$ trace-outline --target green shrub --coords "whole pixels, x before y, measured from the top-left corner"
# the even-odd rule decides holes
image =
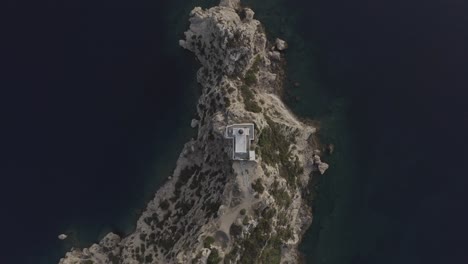
[[[117,256],[113,255],[113,253],[111,253],[108,255],[109,261],[110,259],[111,264],[119,264],[120,260],[121,259]]]
[[[260,257],[258,262],[261,263],[275,264],[279,264],[281,260],[281,241],[276,237],[271,237],[264,249]]]
[[[217,249],[212,249],[210,255],[209,255],[207,260],[207,264],[216,264],[220,262],[221,260],[220,256],[219,258],[219,253]]]
[[[190,167],[186,167],[181,171],[177,181],[175,185],[174,197],[179,197],[182,186],[189,180],[191,176],[192,176],[200,171],[201,167],[197,165],[194,165]]]
[[[258,105],[252,92],[249,87],[257,83],[257,79],[256,75],[259,69],[261,58],[258,54],[255,58],[253,63],[251,67],[246,73],[243,80],[244,80],[244,84],[241,88],[241,92],[244,99],[244,103],[246,107],[246,110],[251,112],[258,113],[262,111],[262,108]]]
[[[271,193],[275,200],[278,205],[282,207],[288,207],[291,203],[292,201],[290,196],[287,191],[283,188],[284,189],[278,189],[278,183],[276,180],[272,185]]]
[[[228,108],[231,104],[230,99],[228,97],[224,97],[224,99],[225,107]]]
[[[230,227],[230,228],[229,232],[231,236],[236,237],[240,236],[242,233],[242,226],[240,226],[236,224],[232,224]]]
[[[278,214],[278,223],[277,221],[278,226],[284,226],[288,224],[288,219],[286,214],[284,211]]]
[[[210,248],[211,246],[215,241],[215,239],[211,236],[209,236],[205,238],[204,241],[204,247],[206,248]]]
[[[261,59],[260,55],[256,55],[256,58],[255,56],[254,61],[251,68],[252,69],[255,71],[256,74],[258,72],[261,61]]]
[[[254,61],[250,69],[248,70],[247,71],[244,78],[244,81],[247,86],[250,86],[256,84],[257,82],[256,74],[258,73],[261,60],[261,58],[258,54],[254,59]]]
[[[300,164],[298,157],[293,157],[290,151],[290,146],[295,142],[295,137],[291,136],[287,137],[283,135],[281,125],[277,124],[267,117],[268,126],[262,130],[259,137],[258,146],[262,159],[265,163],[274,166],[279,165],[280,176],[286,179],[289,186],[296,187],[296,176],[304,172]]]
[[[250,86],[256,84],[257,82],[256,74],[251,70],[248,70],[244,78],[244,83],[248,86]]]
[[[292,238],[293,236],[292,230],[291,230],[289,226],[287,227],[281,228],[277,228],[277,235],[278,239],[283,240],[281,241],[286,241]]]
[[[255,227],[250,236],[243,241],[243,245],[244,251],[239,262],[245,264],[251,264],[262,263],[257,261],[257,260],[261,253],[263,247],[268,240],[270,236],[272,230],[268,219],[261,218],[258,225]]]
[[[167,200],[163,200],[160,204],[160,208],[163,210],[167,210],[168,209],[170,204],[169,203]]]
[[[260,194],[264,192],[264,186],[263,186],[261,178],[259,178],[253,183],[252,184],[252,189],[258,193],[260,193]]]
[[[201,255],[202,251],[201,253],[200,251],[194,259],[193,258],[191,263],[193,264],[197,264],[201,258],[202,257],[202,253]]]
[[[233,248],[229,253],[225,255],[224,260],[224,264],[231,264],[235,263],[236,257],[239,250],[239,247],[237,245],[233,247]]]
[[[256,103],[254,95],[250,88],[246,85],[242,85],[240,89],[242,96],[243,97],[246,110],[251,112],[258,113],[262,111],[262,108]]]
[[[273,218],[276,213],[276,209],[274,208],[267,208],[262,211],[262,215],[265,219],[269,219]]]
[[[149,254],[150,255],[146,255],[145,258],[145,262],[148,263],[153,263],[153,255]]]
[[[247,214],[246,213],[246,209],[244,208],[240,210],[240,214],[243,215]]]

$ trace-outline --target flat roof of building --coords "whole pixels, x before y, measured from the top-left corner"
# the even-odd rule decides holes
[[[250,133],[249,134],[250,129],[240,128],[233,128],[233,134],[235,138],[235,147],[234,152],[242,153],[246,153],[248,149],[247,150],[249,140],[246,138],[248,137]]]
[[[232,158],[235,160],[255,160],[255,152],[250,150],[250,141],[254,140],[254,132],[255,132],[253,123],[243,123],[241,124],[235,124],[227,126],[225,133],[225,137],[229,139],[233,139],[233,154]]]

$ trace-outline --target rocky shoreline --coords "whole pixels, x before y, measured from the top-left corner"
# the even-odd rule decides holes
[[[148,204],[138,221],[134,232],[123,238],[113,233],[108,234],[99,243],[84,249],[71,249],[59,264],[82,264],[101,263],[105,264],[172,263],[297,263],[299,259],[298,245],[306,229],[310,226],[312,219],[311,209],[304,198],[310,178],[314,171],[323,174],[329,166],[320,159],[318,148],[313,142],[316,129],[308,123],[302,122],[289,111],[279,97],[282,86],[284,57],[281,52],[287,48],[287,43],[278,39],[273,43],[268,43],[265,33],[259,21],[255,20],[253,10],[241,7],[239,1],[222,0],[219,5],[206,10],[196,6],[191,12],[190,27],[185,33],[185,39],[179,41],[180,46],[194,53],[201,66],[197,73],[197,79],[203,88],[197,107],[198,118],[192,121],[191,126],[198,129],[197,137],[186,143],[179,157],[174,173]],[[231,143],[223,137],[226,125],[245,122],[254,123],[256,137],[252,147],[258,153],[256,162],[230,160]]]

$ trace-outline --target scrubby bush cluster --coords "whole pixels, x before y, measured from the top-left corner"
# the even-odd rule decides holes
[[[246,73],[244,77],[244,85],[242,85],[240,89],[244,102],[246,110],[251,112],[258,113],[262,111],[262,109],[255,100],[254,94],[253,94],[252,90],[252,86],[256,84],[257,80],[256,75],[259,70],[261,59],[259,55],[257,55],[254,60],[254,62],[251,67]]]
[[[279,167],[280,176],[286,179],[289,186],[294,187],[296,186],[296,177],[303,172],[303,168],[301,167],[297,156],[295,156],[291,153],[290,146],[295,143],[296,132],[291,133],[291,136],[286,136],[282,133],[282,129],[281,125],[274,122],[268,117],[266,117],[268,127],[264,128],[261,132],[258,143],[258,149],[261,153],[262,161],[269,165],[274,166],[278,165]]]
[[[259,178],[253,183],[252,184],[252,189],[258,193],[261,194],[264,192],[264,186],[263,186],[261,178]]]

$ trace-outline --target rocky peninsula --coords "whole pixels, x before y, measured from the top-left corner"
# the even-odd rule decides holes
[[[197,107],[198,118],[190,124],[199,131],[197,137],[186,143],[179,157],[173,174],[148,204],[138,221],[134,232],[124,238],[110,232],[98,243],[84,249],[71,249],[59,264],[89,264],[188,263],[299,263],[298,243],[313,219],[311,209],[305,199],[310,178],[316,173],[324,173],[329,166],[321,160],[315,138],[316,128],[307,122],[299,120],[286,108],[280,98],[284,76],[284,57],[282,53],[287,47],[287,43],[279,39],[270,43],[260,22],[254,19],[254,10],[242,7],[239,1],[222,0],[219,5],[206,10],[196,6],[190,13],[190,28],[178,45],[194,53],[201,66],[197,73],[197,79],[203,89]],[[255,139],[251,147],[257,154],[256,161],[232,161],[232,142],[224,138],[225,127],[235,123],[255,123]]]

